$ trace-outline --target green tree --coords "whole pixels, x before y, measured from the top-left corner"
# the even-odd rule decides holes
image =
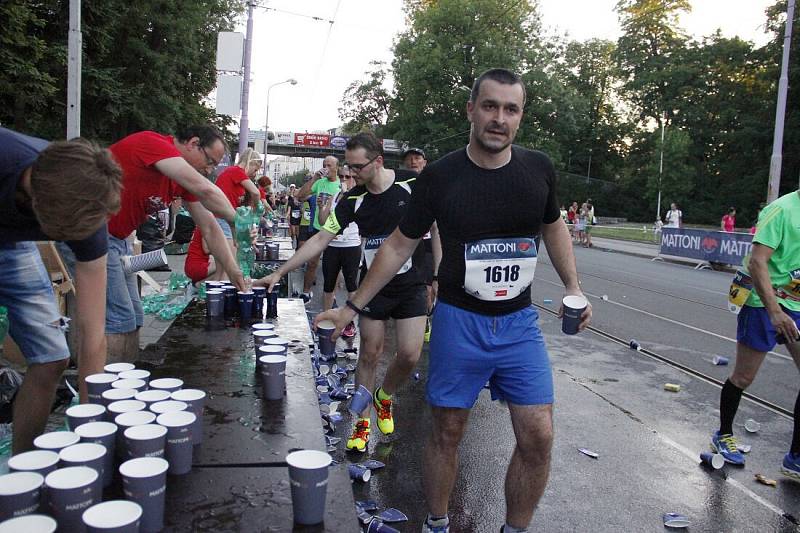
[[[339,111],[340,119],[345,122],[344,130],[346,134],[353,134],[365,130],[372,130],[379,135],[382,127],[386,125],[390,111],[392,96],[386,86],[388,68],[385,63],[378,61],[371,61],[369,70],[365,73],[366,81],[353,81],[345,91]]]

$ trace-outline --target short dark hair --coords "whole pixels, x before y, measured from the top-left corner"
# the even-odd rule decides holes
[[[384,152],[382,142],[372,132],[361,132],[349,139],[346,144],[346,150],[353,150],[357,148],[364,148],[368,158],[373,158],[379,155],[384,157]]]
[[[509,70],[501,68],[493,68],[482,73],[474,82],[471,90],[470,99],[473,103],[477,101],[480,91],[480,86],[484,80],[489,79],[502,84],[511,85],[519,84],[522,88],[523,94],[523,106],[526,101],[526,93],[525,86],[521,77],[517,74]]]
[[[193,125],[180,130],[176,135],[178,141],[182,143],[186,142],[195,137],[199,137],[199,146],[204,147],[208,147],[213,144],[218,140],[221,141],[226,152],[230,151],[221,131],[213,125]]]

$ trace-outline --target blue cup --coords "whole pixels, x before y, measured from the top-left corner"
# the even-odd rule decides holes
[[[118,429],[116,424],[109,422],[95,422],[84,424],[75,429],[75,433],[79,435],[82,443],[89,443],[100,444],[108,450],[104,457],[103,474],[103,486],[106,487],[112,484],[114,469],[114,460],[116,445],[116,436]]]
[[[112,500],[95,505],[83,512],[82,519],[88,533],[138,533],[143,512],[142,507],[137,503],[125,500]]]
[[[238,294],[239,315],[242,321],[247,321],[251,320],[253,316],[254,298],[254,292],[243,292],[239,291]]]
[[[562,332],[568,335],[573,335],[578,333],[578,328],[581,321],[581,316],[588,305],[588,301],[582,296],[574,295],[564,296],[562,301],[563,307]]]
[[[372,401],[372,393],[367,388],[362,385],[359,385],[352,397],[350,401],[349,410],[354,416],[358,416],[368,408]]]
[[[263,315],[264,300],[266,296],[266,287],[255,287],[252,289],[254,294],[254,299],[253,304],[254,314],[257,319],[261,319]]]
[[[0,476],[0,522],[13,518],[34,513],[39,509],[44,481],[44,476],[35,472],[16,472]]]
[[[216,318],[224,316],[224,292],[221,290],[209,290],[207,293],[206,303],[207,309],[207,316],[210,318]]]
[[[320,353],[325,356],[330,356],[335,354],[335,341],[332,340],[331,337],[335,329],[335,326],[333,322],[329,320],[321,320],[316,328],[318,339]]]
[[[46,498],[51,516],[57,520],[60,531],[83,531],[82,515],[84,511],[102,500],[102,495],[100,490],[99,475],[97,471],[85,466],[76,466],[57,470],[47,475],[45,482],[47,494]]]
[[[371,477],[371,470],[362,465],[358,464],[348,464],[348,472],[351,479],[362,482],[368,482]]]
[[[125,462],[118,468],[123,480],[123,489],[126,499],[137,503],[142,507],[143,511],[141,522],[141,530],[147,532],[161,531],[164,527],[164,517],[167,471],[170,465],[165,459],[156,457],[135,458]]]
[[[724,457],[720,454],[708,452],[704,452],[700,454],[701,462],[707,466],[711,467],[715,470],[719,470],[723,467],[725,462]]]
[[[295,523],[302,525],[313,525],[322,523],[324,519],[328,478],[328,469],[332,461],[331,456],[327,453],[314,450],[302,450],[289,453],[285,459],[288,465],[294,518]]]

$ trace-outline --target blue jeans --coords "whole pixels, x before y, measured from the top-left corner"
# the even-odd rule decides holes
[[[36,245],[32,242],[19,242],[15,243],[0,243],[0,305],[7,307],[10,324],[9,334],[19,347],[28,364],[40,364],[63,360],[69,358],[69,350],[65,336],[67,321],[61,314],[57,306],[51,280],[43,264]]]

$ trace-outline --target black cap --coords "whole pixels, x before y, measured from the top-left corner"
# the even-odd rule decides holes
[[[406,156],[411,153],[415,153],[423,157],[424,158],[426,158],[425,152],[421,149],[420,148],[412,147],[404,151],[402,155],[402,159],[405,159]]]

